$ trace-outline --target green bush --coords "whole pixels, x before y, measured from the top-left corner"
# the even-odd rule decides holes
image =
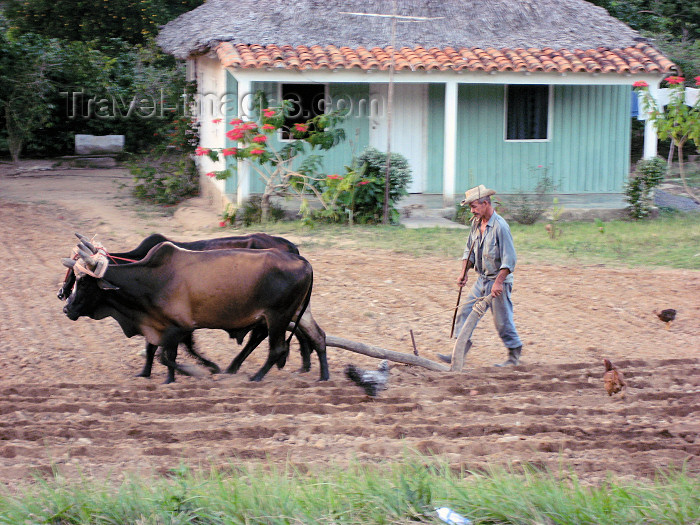
[[[625,187],[625,191],[626,199],[629,204],[628,209],[628,213],[633,219],[638,220],[648,217],[651,212],[652,206],[652,202],[651,191],[663,181],[667,171],[667,165],[665,160],[659,157],[655,157],[650,159],[642,159],[638,161],[635,167],[635,174],[629,180]]]
[[[355,161],[355,166],[365,166],[363,175],[369,183],[357,187],[354,197],[354,222],[359,223],[381,223],[383,216],[383,212],[385,188],[385,178],[387,154],[372,147],[367,147]],[[407,159],[399,153],[391,153],[389,204],[390,223],[398,223],[399,213],[395,205],[402,197],[408,194],[407,188],[413,178]]]
[[[181,152],[167,151],[162,154],[151,154],[135,156],[128,163],[135,182],[133,193],[135,197],[159,204],[176,204],[189,197],[199,194],[199,176],[194,162],[190,155]]]
[[[462,224],[470,224],[472,216],[471,210],[469,206],[463,206],[458,202],[455,206],[455,222]],[[492,201],[493,203],[493,196]]]
[[[541,168],[544,170],[537,183],[534,189],[534,194],[526,194],[523,190],[519,190],[515,196],[508,202],[508,211],[513,220],[519,223],[528,225],[533,224],[540,219],[549,206],[550,203],[549,196],[556,188],[554,181],[548,174],[546,168]]]

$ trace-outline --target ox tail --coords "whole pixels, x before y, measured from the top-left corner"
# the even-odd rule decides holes
[[[301,318],[305,312],[310,302],[313,286],[313,269],[311,272],[311,282],[309,286],[308,291],[303,304],[297,316],[296,321],[288,339],[287,340],[287,345],[289,345],[291,340],[295,333],[298,327]]]

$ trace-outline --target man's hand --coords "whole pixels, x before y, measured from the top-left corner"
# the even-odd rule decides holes
[[[498,278],[494,283],[492,289],[491,294],[493,297],[497,297],[501,295],[503,292],[503,282],[499,282]]]
[[[457,281],[457,285],[461,288],[465,286],[468,280],[468,277],[467,272],[464,272]]]
[[[462,271],[460,276],[457,281],[458,287],[462,288],[467,283],[468,279],[468,270],[474,266],[468,259],[462,259]]]
[[[499,272],[498,276],[496,278],[492,287],[491,295],[494,297],[499,297],[503,292],[503,284],[506,278],[510,272],[510,270],[506,268],[502,268]]]

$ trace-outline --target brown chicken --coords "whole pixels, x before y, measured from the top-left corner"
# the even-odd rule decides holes
[[[610,397],[615,393],[622,392],[621,397],[625,398],[626,390],[626,384],[622,372],[618,371],[609,359],[604,359],[605,371],[603,378],[605,389]]]
[[[672,321],[675,319],[677,311],[674,309],[665,309],[660,312],[654,311],[654,312],[660,320],[666,323],[666,328],[669,329]]]

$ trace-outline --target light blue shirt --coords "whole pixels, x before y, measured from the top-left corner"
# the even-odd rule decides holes
[[[474,244],[474,249],[470,259],[477,273],[490,280],[495,280],[500,270],[506,268],[510,271],[504,282],[513,283],[513,274],[517,259],[513,241],[509,226],[501,216],[494,212],[490,218],[482,235],[479,226],[475,227],[468,238],[462,259],[466,259],[469,255],[472,244]]]

